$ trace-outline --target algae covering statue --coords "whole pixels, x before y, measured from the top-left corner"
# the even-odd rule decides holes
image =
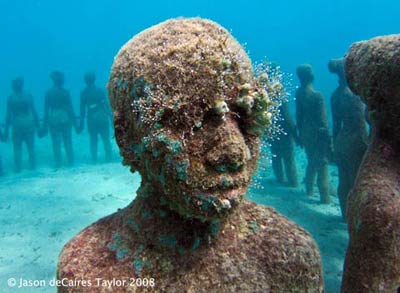
[[[366,108],[360,98],[352,93],[347,84],[344,71],[344,58],[331,60],[328,64],[329,71],[339,76],[339,85],[332,94],[331,99],[331,105],[333,125],[333,135],[334,153],[335,161],[338,166],[339,179],[338,194],[343,219],[346,219],[347,198],[350,191],[354,184],[362,159],[367,148],[368,133],[367,132],[365,114]]]
[[[226,30],[214,22],[198,18],[190,19],[181,18],[169,20],[146,30],[137,35],[122,48],[115,59],[108,87],[114,115],[115,136],[126,166],[141,173],[142,181],[135,200],[127,207],[91,225],[66,244],[59,258],[58,280],[66,284],[59,290],[65,292],[85,289],[83,284],[76,286],[73,280],[85,280],[89,291],[111,290],[124,292],[147,291],[178,292],[192,291],[196,292],[215,291],[221,292],[248,291],[278,292],[305,291],[321,292],[323,288],[321,265],[318,248],[308,233],[273,210],[243,199],[259,156],[259,136],[271,121],[270,98],[278,92],[281,85],[258,81],[254,76],[251,63],[242,47]],[[124,280],[110,289],[101,281]]]
[[[95,81],[96,77],[94,73],[90,72],[85,74],[84,78],[86,85],[85,89],[81,92],[80,105],[80,121],[79,132],[83,131],[85,119],[87,115],[87,124],[90,137],[90,149],[92,160],[93,162],[97,162],[97,152],[98,136],[100,136],[104,146],[106,161],[110,161],[111,157],[110,127],[110,118],[112,117],[107,98],[102,89],[95,85]]]
[[[12,92],[7,101],[5,131],[3,139],[7,141],[9,134],[9,130],[11,127],[12,134],[11,132],[14,155],[14,168],[15,172],[20,172],[22,165],[22,146],[24,142],[27,147],[29,158],[29,165],[30,169],[34,169],[36,165],[35,150],[35,131],[38,130],[39,124],[37,113],[35,109],[32,95],[24,91],[24,82],[23,78],[19,77],[12,81]]]
[[[304,146],[307,158],[307,165],[305,181],[306,192],[307,196],[312,196],[314,189],[315,179],[317,176],[317,183],[321,199],[321,203],[330,203],[329,192],[329,182],[328,163],[329,157],[332,151],[331,139],[329,133],[326,109],[323,96],[320,92],[315,91],[313,87],[314,76],[311,65],[305,64],[297,67],[297,75],[300,81],[301,85],[296,92],[296,122],[299,133],[299,139],[302,146]]]
[[[76,127],[75,116],[69,91],[64,88],[64,74],[59,71],[54,71],[49,75],[53,82],[53,87],[47,91],[45,98],[43,133],[49,129],[51,138],[55,162],[55,167],[60,167],[62,159],[61,154],[61,143],[63,142],[67,158],[68,164],[73,165],[74,161],[74,157],[72,141],[72,127]]]
[[[347,54],[345,66],[346,76],[351,90],[365,101],[368,107],[373,128],[372,141],[361,164],[354,188],[349,195],[347,217],[350,238],[344,268],[342,292],[399,292],[400,282],[400,134],[400,34],[388,36],[379,37],[366,41],[353,44]]]

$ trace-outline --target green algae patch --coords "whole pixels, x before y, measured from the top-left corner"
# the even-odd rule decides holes
[[[159,243],[163,246],[165,246],[171,248],[175,248],[177,245],[177,240],[175,235],[163,235],[159,237]]]
[[[260,230],[260,228],[256,220],[252,221],[249,222],[249,227],[253,233],[258,233]]]
[[[112,235],[112,241],[107,245],[108,249],[114,252],[117,259],[118,260],[120,260],[124,258],[129,254],[129,250],[126,248],[122,246],[121,234],[116,233]]]

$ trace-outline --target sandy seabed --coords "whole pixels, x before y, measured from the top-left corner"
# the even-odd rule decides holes
[[[39,163],[36,171],[23,170],[20,174],[12,174],[12,156],[10,143],[0,145],[3,162],[6,173],[0,180],[0,292],[56,292],[52,282],[55,277],[58,256],[64,244],[86,226],[104,216],[112,213],[125,206],[133,199],[140,184],[140,177],[137,173],[131,174],[128,169],[120,164],[117,153],[117,146],[113,146],[116,160],[111,163],[94,165],[89,163],[88,154],[87,136],[81,134],[75,141],[76,160],[78,164],[74,167],[55,170],[51,168],[52,156],[48,137],[37,142],[37,151]],[[310,232],[318,244],[322,254],[326,292],[339,292],[343,263],[348,237],[345,223],[341,219],[337,197],[333,197],[332,205],[320,205],[318,195],[309,198],[304,195],[304,187],[290,188],[278,185],[273,178],[270,164],[267,159],[260,163],[260,171],[248,194],[248,199],[271,206]],[[304,177],[305,159],[301,150],[297,149],[296,154],[300,180]],[[337,185],[336,167],[330,166],[332,188]],[[18,288],[21,279],[32,283],[24,283],[28,287]],[[15,287],[9,287],[10,278],[15,279]]]

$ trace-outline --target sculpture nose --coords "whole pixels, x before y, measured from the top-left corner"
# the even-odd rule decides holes
[[[218,133],[215,137],[214,145],[207,154],[206,157],[207,163],[211,166],[216,170],[220,172],[234,172],[240,170],[249,158],[249,151],[246,145],[242,134],[236,124],[226,121],[224,125],[220,127]]]

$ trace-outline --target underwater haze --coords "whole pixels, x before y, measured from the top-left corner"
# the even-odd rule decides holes
[[[382,0],[349,1],[341,0],[319,1],[315,0],[297,1],[153,1],[131,1],[127,0],[109,1],[104,0],[96,1],[49,1],[17,0],[0,2],[0,27],[3,40],[0,49],[0,92],[4,98],[9,94],[9,83],[13,77],[21,75],[26,78],[26,86],[39,102],[43,97],[45,88],[49,86],[49,72],[56,69],[64,71],[66,75],[66,81],[75,98],[82,85],[82,74],[88,70],[96,71],[101,82],[105,85],[115,55],[121,46],[134,35],[146,28],[169,18],[183,16],[188,17],[198,16],[216,21],[229,30],[248,50],[253,61],[259,61],[265,58],[280,64],[285,72],[293,72],[298,64],[309,63],[314,66],[316,77],[316,85],[327,95],[331,93],[336,80],[326,70],[328,59],[343,56],[351,43],[380,35],[396,33],[399,29],[398,9],[400,4],[394,0]]]
[[[114,57],[126,42],[141,31],[170,18],[181,17],[200,17],[213,20],[229,30],[245,48],[254,63],[268,60],[280,65],[283,72],[292,75],[289,100],[292,113],[294,109],[294,89],[299,84],[295,74],[297,65],[307,63],[313,66],[315,77],[315,88],[323,94],[330,118],[329,98],[337,85],[337,77],[330,73],[327,66],[329,59],[342,57],[352,43],[380,35],[400,33],[400,2],[396,0],[346,0],[218,1],[201,1],[63,0],[1,0],[0,5],[0,34],[2,38],[0,49],[0,123],[2,131],[5,122],[7,98],[11,93],[11,82],[17,77],[24,77],[26,91],[31,93],[40,121],[44,115],[45,93],[53,85],[49,74],[57,69],[65,74],[65,88],[70,91],[74,112],[79,116],[80,94],[85,85],[83,77],[89,70],[96,73],[98,86],[105,91]],[[112,158],[105,163],[102,143],[98,144],[99,156],[96,165],[91,162],[88,133],[86,129],[81,134],[72,136],[75,159],[75,165],[54,168],[50,136],[36,140],[36,170],[28,170],[27,155],[23,148],[22,172],[14,173],[13,145],[10,140],[0,144],[3,173],[0,177],[0,292],[55,292],[56,288],[48,282],[55,278],[58,256],[64,244],[89,224],[124,207],[131,202],[140,183],[140,176],[122,165],[118,147],[113,138],[111,145]],[[336,192],[338,177],[336,165],[329,165],[330,186],[333,203],[320,205],[318,192],[312,197],[305,197],[304,184],[294,189],[276,184],[271,165],[271,155],[266,154],[260,162],[260,169],[246,197],[256,202],[271,206],[310,232],[320,248],[323,261],[325,292],[339,292],[348,235],[346,225],[342,220]],[[299,182],[303,179],[306,167],[306,157],[302,148],[296,147],[295,153]],[[22,278],[28,280],[44,280],[46,282],[26,287],[10,286],[9,279],[18,281]]]

